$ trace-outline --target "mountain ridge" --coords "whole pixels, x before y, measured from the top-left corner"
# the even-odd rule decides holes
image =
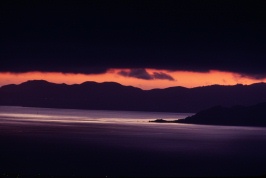
[[[157,89],[145,90],[131,86],[125,86],[115,82],[106,82],[100,83],[89,81],[78,84],[59,84],[48,82],[44,80],[30,80],[17,85],[13,84],[7,85],[0,87],[0,105],[41,107],[62,108],[85,109],[125,110],[146,111],[173,112],[197,112],[218,105],[229,107],[236,105],[240,105],[247,106],[252,105],[266,101],[266,83],[259,83],[248,85],[237,84],[232,86],[228,85],[214,85],[191,88],[187,88],[179,86],[162,89]]]

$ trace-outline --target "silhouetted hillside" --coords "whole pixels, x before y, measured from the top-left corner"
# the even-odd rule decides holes
[[[249,85],[221,86],[217,85],[202,87],[198,87],[190,89],[182,87],[172,87],[164,89],[142,90],[138,88],[127,86],[112,82],[97,83],[95,82],[85,82],[81,84],[68,85],[64,84],[56,84],[41,80],[39,81],[30,81],[17,85],[8,85],[0,87],[0,105],[12,105],[38,107],[63,108],[92,109],[117,110],[159,111],[166,112],[197,112],[216,105],[228,107],[236,105],[242,105],[247,106],[266,101],[266,83],[261,83]]]
[[[174,121],[177,123],[191,123],[196,124],[217,125],[225,125],[246,126],[266,126],[266,103],[260,103],[260,104],[249,106],[237,106],[229,108],[220,106],[213,107],[209,109],[201,111],[194,115],[180,120]]]

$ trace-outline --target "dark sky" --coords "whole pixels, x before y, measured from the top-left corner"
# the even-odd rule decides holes
[[[54,1],[50,0],[42,1],[27,1],[15,2],[9,0],[1,2],[0,27],[0,71],[7,71],[20,72],[36,70],[45,71],[56,71],[80,73],[103,73],[109,68],[151,68],[177,70],[206,71],[212,69],[238,72],[259,78],[266,76],[266,68],[264,64],[266,57],[266,1],[239,1],[225,0],[219,1],[213,0],[207,1],[201,0],[193,1],[189,0],[181,1],[147,1],[143,0],[139,1],[76,1]]]

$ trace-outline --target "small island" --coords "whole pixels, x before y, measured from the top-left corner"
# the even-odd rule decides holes
[[[176,120],[172,120],[170,121],[162,119],[155,119],[157,120],[152,120],[148,122],[162,123],[175,123],[178,121]]]

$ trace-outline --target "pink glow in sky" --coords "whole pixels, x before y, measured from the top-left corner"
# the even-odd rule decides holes
[[[261,82],[266,82],[266,79],[254,79],[235,73],[229,72],[225,72],[212,70],[208,72],[200,72],[178,71],[172,71],[152,69],[146,69],[146,71],[149,75],[153,75],[155,72],[159,73],[163,73],[170,76],[175,80],[157,79],[152,79],[148,80],[127,76],[123,76],[118,73],[122,71],[130,71],[130,69],[109,69],[106,73],[100,74],[74,74],[70,73],[48,72],[39,72],[13,73],[0,73],[0,86],[11,84],[18,84],[24,82],[28,80],[44,80],[55,83],[78,84],[82,83],[86,81],[105,82],[116,82],[128,86],[133,86],[147,90],[155,88],[165,88],[175,86],[181,86],[189,88],[200,86],[204,86],[216,84],[222,85],[249,84]]]

